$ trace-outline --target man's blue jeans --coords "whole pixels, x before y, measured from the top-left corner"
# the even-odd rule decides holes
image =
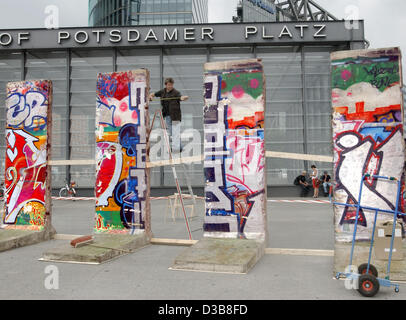
[[[329,190],[327,190],[327,186],[330,186],[328,187],[332,186],[332,183],[330,182],[324,182],[323,185],[324,192],[325,194],[329,193]]]
[[[169,141],[171,148],[173,152],[180,152],[181,150],[181,139],[180,135],[181,121],[172,121],[170,117],[171,116],[166,116],[165,119]]]

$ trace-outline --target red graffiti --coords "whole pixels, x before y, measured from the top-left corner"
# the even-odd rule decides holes
[[[365,103],[363,102],[356,102],[356,109],[355,113],[348,113],[348,106],[342,107],[335,107],[335,112],[337,112],[344,116],[346,120],[363,120],[369,123],[380,122],[380,117],[387,114],[392,111],[401,111],[401,105],[391,105],[387,107],[379,107],[372,111],[364,111]]]

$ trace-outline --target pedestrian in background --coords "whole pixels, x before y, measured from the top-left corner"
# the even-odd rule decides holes
[[[301,190],[300,196],[302,197],[306,197],[310,189],[310,185],[307,180],[307,173],[306,171],[302,171],[301,175],[295,178],[294,184],[300,186]]]
[[[318,198],[319,193],[319,189],[320,181],[318,177],[318,170],[316,166],[314,165],[311,166],[312,171],[311,175],[310,175],[312,179],[312,184],[314,189],[314,193],[313,198]]]
[[[327,171],[324,171],[323,175],[321,176],[321,180],[323,187],[324,192],[324,196],[326,196],[330,195],[330,187],[332,186],[331,179],[331,178]]]

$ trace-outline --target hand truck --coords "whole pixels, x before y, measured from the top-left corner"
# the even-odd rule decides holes
[[[360,294],[366,297],[373,297],[378,293],[380,286],[387,287],[393,286],[396,293],[399,293],[399,284],[390,281],[390,270],[397,217],[399,216],[405,216],[405,213],[399,212],[399,205],[401,189],[401,182],[398,178],[376,175],[364,174],[361,181],[358,202],[357,204],[350,204],[335,202],[332,204],[341,205],[348,207],[356,207],[356,215],[350,256],[350,260],[348,268],[348,272],[337,272],[336,279],[340,279],[340,276],[345,276],[345,278],[359,284],[356,288]],[[385,278],[379,278],[377,269],[371,263],[372,250],[374,242],[375,231],[378,212],[393,214],[393,222],[392,235],[388,260],[387,270],[387,274]],[[396,206],[395,210],[387,210],[361,205],[361,198],[363,186],[365,178],[382,179],[393,181],[397,181],[397,193]],[[370,244],[368,262],[360,265],[357,272],[351,269],[355,244],[359,214],[360,209],[365,209],[375,211],[374,223],[372,232],[372,236]]]

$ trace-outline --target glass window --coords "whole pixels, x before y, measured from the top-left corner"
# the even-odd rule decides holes
[[[135,50],[118,50],[117,59],[117,71],[124,71],[142,68],[148,69],[150,73],[150,88],[151,92],[159,91],[161,86],[160,69],[160,49],[137,49]],[[151,187],[160,186],[160,167],[154,167],[150,169],[151,179]],[[160,109],[160,103],[156,101],[151,101],[149,109],[151,121],[156,110]],[[158,120],[154,124],[154,128],[160,128]],[[151,157],[150,161],[159,160]]]
[[[1,164],[0,171],[0,181],[4,181],[5,166],[4,162],[5,158],[5,131],[6,123],[5,119],[6,117],[5,108],[6,90],[6,86],[8,82],[16,81],[20,81],[22,77],[22,68],[23,54],[19,52],[17,53],[1,53],[0,56],[0,122],[0,158]]]
[[[323,48],[305,48],[305,73],[306,95],[307,105],[306,103],[307,139],[307,153],[312,154],[331,156],[333,152],[332,147],[331,121],[332,115],[331,106],[330,55],[331,47]],[[333,164],[326,162],[316,162],[315,164],[320,171],[327,170],[331,175]]]
[[[153,20],[154,18],[153,23],[155,25],[160,25],[161,23],[161,19],[162,15],[158,14],[155,14]]]
[[[174,87],[183,95],[189,96],[189,100],[181,103],[182,118],[181,127],[181,131],[184,137],[194,129],[199,133],[197,138],[201,141],[195,141],[199,144],[200,152],[202,152],[203,136],[203,111],[202,106],[203,100],[203,66],[207,58],[206,49],[194,48],[184,48],[182,49],[164,49],[164,56],[163,60],[164,72],[163,71],[164,78],[169,77],[174,78],[175,82]],[[188,171],[188,176],[192,185],[199,186],[203,186],[204,182],[203,171],[203,163],[200,162],[186,166]],[[164,167],[164,186],[173,186],[175,185],[172,171],[170,167]],[[193,140],[191,137],[189,140],[181,142],[184,146],[189,143],[193,145]],[[194,156],[192,154],[184,156]],[[180,175],[181,180],[184,175]]]
[[[217,61],[232,60],[247,59],[254,58],[254,54],[252,48],[253,47],[215,47],[211,49],[210,56],[210,61],[212,62]]]
[[[184,24],[185,18],[185,14],[181,13],[178,13],[177,16],[177,24]]]
[[[192,0],[185,0],[185,6],[183,11],[192,11]]]
[[[192,14],[185,14],[184,17],[185,15],[184,22],[186,24],[191,24],[192,22]]]
[[[52,51],[50,52],[28,52],[26,62],[26,79],[48,79],[52,81],[53,85],[52,120],[51,156],[51,160],[63,160],[67,159],[67,133],[68,117],[67,84],[67,55],[66,51]],[[66,167],[62,166],[52,166],[52,183],[53,187],[59,187],[63,186],[66,178]]]
[[[178,1],[174,0],[170,0],[168,1],[169,9],[168,11],[176,11],[176,2]]]
[[[169,10],[169,4],[168,0],[161,0],[162,3],[161,10],[159,11],[164,12],[168,12]]]
[[[297,153],[303,153],[304,149],[303,131],[302,94],[301,54],[298,48],[292,47],[257,47],[257,54],[258,58],[262,58],[266,80],[266,135],[266,150],[269,151]],[[267,181],[268,185],[291,185],[294,179],[304,168],[304,161],[273,158],[267,158]]]
[[[162,10],[162,4],[160,0],[155,0],[154,3],[154,12],[161,12]]]
[[[177,6],[176,11],[185,11],[185,0],[177,0]]]
[[[95,159],[95,123],[96,101],[96,82],[98,73],[105,73],[113,71],[113,67],[112,50],[79,50],[72,51],[71,66],[71,126],[70,130],[71,136],[71,159]],[[72,179],[77,182],[79,187],[94,187],[95,179],[95,170],[94,166],[72,166],[71,171]]]
[[[172,24],[176,24],[177,22],[176,18],[177,20],[176,14],[171,14],[169,18],[170,18],[170,22],[168,23]]]
[[[143,2],[141,2],[140,7],[140,12],[146,12],[147,10],[147,3]],[[137,12],[137,3],[133,3],[132,6],[132,12]]]

